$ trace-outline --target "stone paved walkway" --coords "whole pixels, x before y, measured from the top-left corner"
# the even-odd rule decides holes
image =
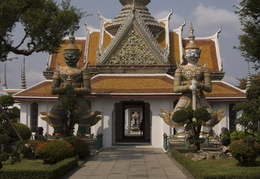
[[[139,147],[117,147],[113,148],[106,148],[102,149],[100,153],[96,155],[90,160],[83,165],[79,167],[75,170],[66,175],[63,179],[137,179],[141,178],[158,179],[185,179],[187,178],[182,172],[168,156],[164,152],[161,148],[155,148],[147,147],[149,148]]]

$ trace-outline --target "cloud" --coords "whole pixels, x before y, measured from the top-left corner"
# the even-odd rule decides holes
[[[201,4],[199,4],[194,10],[191,14],[190,18],[198,29],[199,30],[195,30],[200,34],[206,33],[210,34],[218,29],[219,26],[223,27],[223,31],[222,35],[225,36],[232,36],[234,32],[238,33],[240,30],[240,25],[239,20],[237,16],[233,11],[229,11],[225,9],[218,8],[213,6],[209,6],[207,7]]]
[[[199,37],[200,36],[201,37],[210,36],[214,34],[218,31],[220,27],[222,27],[222,31],[221,36],[226,37],[230,37],[241,32],[240,27],[240,23],[237,15],[232,11],[212,6],[205,6],[201,4],[199,4],[189,13],[191,14],[185,14],[185,17],[181,16],[183,15],[177,14],[173,9],[173,14],[170,21],[171,28],[178,28],[186,20],[187,24],[185,29],[184,27],[184,34],[189,34],[189,24],[192,23],[195,29],[195,35]],[[171,11],[160,11],[155,14],[152,15],[157,19],[163,18],[167,16],[170,12]]]

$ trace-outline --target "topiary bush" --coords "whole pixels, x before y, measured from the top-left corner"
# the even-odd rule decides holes
[[[238,161],[238,165],[241,166],[247,167],[251,166],[255,166],[255,162],[258,155],[257,151],[255,147],[256,146],[257,146],[257,143],[255,143],[256,145],[250,145],[242,139],[240,139],[231,143],[229,148],[230,152],[234,158]]]
[[[13,123],[13,124],[15,127],[18,133],[19,133],[23,140],[29,140],[31,137],[31,133],[32,133],[31,129],[27,126],[21,123]],[[10,125],[8,132],[9,136],[12,137],[17,138],[17,136],[15,132],[11,127]]]
[[[74,136],[69,136],[71,137],[67,137],[62,140],[64,140],[71,144],[73,146],[75,155],[76,155],[81,159],[85,159],[90,156],[90,148],[88,143],[84,140],[78,137]]]
[[[42,159],[43,159],[44,163],[49,164],[54,164],[63,160],[74,156],[74,150],[71,144],[67,142],[64,140],[53,140],[51,141],[38,146],[36,149],[35,154],[37,158]]]
[[[192,119],[193,115],[193,110],[188,109],[185,109],[177,111],[173,114],[172,119],[173,121],[177,123],[185,123],[190,120]]]
[[[202,121],[207,122],[211,117],[210,113],[205,109],[203,108],[199,108],[194,111],[194,116],[192,116],[198,120],[198,121]]]

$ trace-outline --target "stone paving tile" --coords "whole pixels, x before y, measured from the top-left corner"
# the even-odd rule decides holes
[[[121,147],[115,148],[108,148],[102,149],[100,153],[93,157],[90,161],[86,162],[83,166],[78,168],[78,170],[68,174],[62,179],[126,179],[159,179],[166,179],[170,178],[177,179],[183,179],[187,178],[182,172],[163,151],[163,150],[159,148],[155,148]]]

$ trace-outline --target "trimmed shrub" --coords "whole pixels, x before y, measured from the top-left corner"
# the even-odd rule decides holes
[[[18,133],[19,133],[23,140],[29,140],[31,137],[31,133],[32,133],[31,129],[27,126],[21,123],[13,123],[13,124],[15,127]],[[11,137],[17,138],[17,135],[11,126],[10,126],[8,131],[9,131],[10,138]]]
[[[45,144],[43,143],[47,143],[41,140],[28,140],[27,142],[33,149],[34,147],[34,151],[38,146]]]
[[[67,137],[62,140],[64,140],[71,144],[73,146],[74,150],[74,154],[80,158],[81,159],[85,159],[90,156],[90,148],[88,143],[84,140],[78,137],[74,136],[69,136],[71,137]]]
[[[238,165],[241,166],[249,167],[250,166],[255,166],[255,162],[257,157],[257,152],[253,145],[249,145],[242,139],[239,140],[237,140],[231,143],[229,148],[230,152],[235,159],[239,162]]]
[[[245,135],[245,132],[243,131],[235,131],[231,133],[230,136],[231,142],[241,139],[244,139]]]
[[[43,159],[44,163],[49,164],[54,164],[63,160],[74,156],[74,150],[71,144],[63,140],[53,140],[51,141],[38,146],[35,153],[36,157],[40,159]]]

